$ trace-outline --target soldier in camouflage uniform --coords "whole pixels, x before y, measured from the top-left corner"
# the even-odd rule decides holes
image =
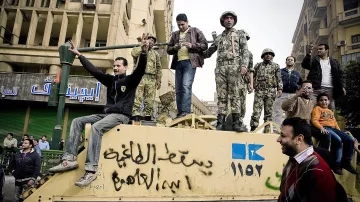
[[[147,67],[144,75],[138,87],[137,86],[132,115],[133,113],[133,121],[139,121],[142,119],[141,114],[142,108],[142,104],[144,104],[143,113],[145,120],[150,121],[153,115],[153,107],[156,91],[156,90],[160,88],[161,84],[162,71],[161,68],[161,63],[159,55],[152,47],[156,43],[156,39],[154,36],[150,36],[148,40],[149,40],[149,48],[147,60]],[[134,60],[136,64],[141,53],[141,46],[133,48],[131,54]]]
[[[241,82],[241,75],[246,74],[249,61],[249,57],[246,37],[244,33],[233,28],[237,21],[237,15],[231,11],[225,11],[220,18],[220,23],[225,29],[221,35],[217,36],[213,44],[204,53],[205,58],[209,58],[214,52],[218,51],[217,62],[215,70],[215,77],[218,100],[217,130],[225,130],[225,120],[228,109],[227,105],[228,103],[228,99],[230,99],[231,110],[233,122],[233,130],[240,132],[246,131],[246,128],[242,127],[242,120],[240,120],[240,105],[241,107],[240,99],[239,86]]]
[[[251,131],[255,130],[258,126],[263,106],[264,108],[264,122],[268,121],[272,121],[272,113],[276,96],[278,90],[278,96],[282,96],[282,89],[283,87],[279,65],[271,61],[275,55],[274,51],[266,47],[262,53],[261,57],[264,61],[255,65],[254,69],[250,70],[253,75],[249,76],[254,78],[255,95],[254,99],[253,112],[250,123]],[[265,127],[265,133],[269,132],[269,127]]]
[[[246,98],[247,92],[251,93],[252,91],[252,89],[250,87],[250,78],[249,71],[244,75],[242,75],[242,82],[239,89],[240,93],[241,110],[240,115],[240,120],[243,120],[244,116],[245,118],[246,108]],[[248,70],[252,69],[253,67],[253,55],[249,50],[249,61]],[[250,40],[250,37],[246,31],[242,30],[239,30],[243,32],[244,32],[247,40]],[[245,125],[242,127],[246,127]]]

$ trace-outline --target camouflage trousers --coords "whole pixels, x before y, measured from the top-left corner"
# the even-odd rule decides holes
[[[153,116],[153,108],[156,91],[156,80],[155,75],[147,74],[145,74],[142,78],[142,79],[136,90],[135,98],[134,103],[132,114],[134,116]]]
[[[275,87],[270,89],[260,90],[256,90],[255,92],[253,108],[253,112],[251,118],[250,126],[253,128],[257,128],[259,124],[259,120],[261,115],[262,110],[264,107],[264,122],[268,121],[272,121],[272,115],[274,104],[274,103],[276,96],[276,91]]]
[[[246,101],[247,89],[246,85],[240,85],[239,91],[240,99],[240,104],[241,102],[240,108],[241,112],[240,110],[240,120],[243,120],[244,116],[245,118],[246,108]]]
[[[217,66],[215,69],[215,78],[217,94],[218,101],[217,102],[218,110],[218,114],[222,114],[226,115],[228,111],[228,99],[230,100],[231,112],[232,113],[240,113],[241,109],[240,108],[241,103],[240,102],[239,88],[240,82],[240,78],[238,70],[238,65],[228,65],[224,66]]]

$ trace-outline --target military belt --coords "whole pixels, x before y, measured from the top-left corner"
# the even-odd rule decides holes
[[[230,61],[218,61],[217,64],[221,66],[230,65],[238,65],[239,63],[238,62],[233,60],[228,60]]]
[[[145,74],[146,76],[156,79],[156,74],[146,73]]]
[[[257,84],[256,87],[256,89],[261,90],[271,89],[276,88],[276,86],[269,84]]]

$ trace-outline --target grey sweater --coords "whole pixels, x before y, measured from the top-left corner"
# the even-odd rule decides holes
[[[298,117],[304,119],[310,124],[311,117],[311,113],[313,109],[315,104],[313,100],[304,98],[305,97],[297,97],[295,94],[295,96],[289,99],[285,100],[282,104],[282,109],[286,112],[286,116],[287,118],[294,117]]]

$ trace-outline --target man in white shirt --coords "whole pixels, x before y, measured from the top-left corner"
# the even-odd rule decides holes
[[[44,136],[42,136],[41,140],[39,142],[38,147],[39,145],[40,150],[50,150],[50,148],[49,143],[45,140],[47,140],[47,138],[44,134]]]
[[[317,49],[317,57],[311,57],[311,53],[314,45],[310,45],[308,52],[306,56],[303,60],[301,66],[309,71],[307,78],[309,80],[312,82],[314,90],[313,94],[312,99],[316,100],[317,95],[324,92],[329,95],[330,103],[329,107],[333,112],[335,109],[335,104],[334,100],[343,95],[346,95],[346,92],[343,77],[343,73],[340,66],[339,62],[333,59],[329,58],[329,46],[326,44],[320,44]]]
[[[6,148],[16,148],[17,146],[17,141],[14,137],[13,139],[13,135],[12,133],[8,133],[7,137],[4,140],[3,146]]]

